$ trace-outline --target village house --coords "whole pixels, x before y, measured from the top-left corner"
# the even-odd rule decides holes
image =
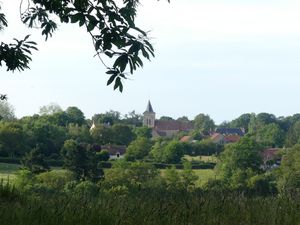
[[[107,150],[109,152],[110,158],[111,159],[120,159],[124,158],[124,156],[126,152],[126,146],[122,146],[109,144],[107,145],[105,145],[101,146],[102,151],[103,150]]]
[[[281,161],[281,155],[279,154],[281,149],[279,148],[268,148],[262,151],[262,157],[263,163],[262,168],[266,170],[267,170],[278,167],[280,165]]]
[[[96,151],[107,150],[109,153],[110,159],[119,159],[124,158],[124,156],[126,152],[126,146],[117,145],[113,144],[105,144],[107,145],[96,146]],[[90,128],[90,132],[94,132],[93,131],[96,127],[96,126],[93,120],[92,126]],[[109,127],[111,126],[108,124],[103,124],[104,126]]]
[[[217,128],[214,133],[212,133],[210,138],[213,143],[222,145],[225,144],[238,142],[242,136],[244,136],[245,133],[243,129],[237,128]]]

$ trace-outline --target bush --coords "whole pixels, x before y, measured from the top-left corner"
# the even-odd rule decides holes
[[[73,180],[73,176],[71,172],[67,171],[55,171],[55,170],[53,171],[45,172],[40,174],[36,176],[37,180],[37,181],[50,187],[56,189],[63,189],[63,188],[66,184],[67,183]]]
[[[100,161],[108,161],[110,157],[109,151],[104,149],[105,150],[101,150],[101,151],[96,153],[97,159]]]
[[[227,190],[228,190],[228,186],[223,180],[217,179],[209,179],[204,185],[204,187],[203,185],[204,190],[216,192],[221,192]]]
[[[262,175],[258,175],[251,177],[248,181],[248,186],[250,193],[257,195],[264,196],[275,194],[277,193],[276,183],[274,181],[270,175],[260,174]]]
[[[88,181],[83,181],[76,185],[75,190],[74,188],[75,193],[79,195],[90,196],[96,196],[98,194],[99,188],[95,183]]]
[[[32,185],[36,182],[36,178],[34,174],[31,171],[27,170],[19,170],[18,172],[17,170],[16,178],[14,182],[15,186],[21,190],[28,185]]]
[[[112,168],[112,163],[110,162],[102,162],[104,161],[98,163],[98,168]]]

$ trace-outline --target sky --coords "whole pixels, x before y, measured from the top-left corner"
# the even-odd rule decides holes
[[[151,41],[155,48],[156,57],[149,62],[144,62],[144,68],[139,70],[124,83],[124,90],[122,94],[106,84],[108,77],[102,64],[95,58],[91,39],[84,29],[80,29],[77,25],[60,25],[52,38],[45,42],[40,30],[28,29],[19,21],[19,0],[1,0],[3,11],[7,16],[9,27],[0,33],[0,41],[9,42],[13,37],[22,38],[27,34],[31,34],[31,39],[38,42],[39,51],[34,53],[29,71],[11,73],[0,67],[0,91],[7,94],[9,103],[14,106],[17,117],[38,113],[41,106],[57,102],[64,110],[69,106],[76,106],[82,110],[87,118],[91,118],[95,113],[103,113],[110,110],[120,111],[123,115],[133,110],[142,114],[145,110],[149,99],[157,116],[170,116],[176,119],[181,116],[188,116],[191,120],[199,113],[208,114],[217,124],[234,119],[244,113],[255,113],[266,112],[281,116],[287,116],[300,112],[299,97],[300,93],[300,2],[295,0],[173,0],[169,3],[165,0],[142,0],[136,21],[139,27],[150,32]]]

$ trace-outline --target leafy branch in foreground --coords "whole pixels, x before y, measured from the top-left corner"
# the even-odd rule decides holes
[[[2,66],[2,61],[6,63],[7,71],[13,71],[17,70],[22,71],[29,68],[28,64],[31,60],[31,50],[37,50],[36,45],[36,43],[32,41],[28,41],[28,39],[30,35],[27,35],[23,40],[19,40],[15,39],[13,40],[17,43],[6,44],[2,42],[1,41],[0,48],[0,66]]]
[[[15,43],[5,44],[7,43],[1,42],[0,45],[0,66],[2,66],[3,61],[7,67],[7,71],[13,71],[17,70],[22,71],[29,68],[29,62],[31,61],[31,57],[30,57],[32,53],[31,50],[37,50],[36,45],[38,45],[34,42],[30,41],[28,41],[28,39],[30,35],[28,35],[22,40],[20,40],[14,39]],[[6,19],[5,14],[1,13],[0,14],[0,31],[4,29],[4,27],[8,27],[8,23]],[[7,100],[7,96],[4,94],[0,94],[0,100]],[[1,7],[0,5],[0,9],[1,11]]]
[[[150,42],[147,34],[148,33],[135,26],[135,19],[139,0],[124,0],[122,1],[108,0],[33,0],[26,3],[28,4],[25,11],[21,13],[22,21],[30,27],[39,27],[42,31],[42,35],[45,35],[46,40],[51,36],[57,28],[57,23],[49,15],[55,15],[59,19],[61,23],[77,23],[80,27],[84,26],[92,38],[96,54],[107,69],[107,74],[110,76],[108,80],[107,85],[114,83],[114,89],[119,89],[122,93],[123,89],[122,79],[127,79],[128,74],[132,74],[139,67],[143,67],[143,63],[142,58],[149,59],[154,56],[154,49]],[[107,66],[102,59],[103,55],[114,60],[113,66]]]

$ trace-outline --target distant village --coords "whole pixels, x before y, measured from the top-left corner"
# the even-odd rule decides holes
[[[171,120],[164,120],[156,119],[156,114],[149,99],[146,109],[143,114],[143,126],[147,127],[151,129],[151,133],[152,139],[162,138],[171,139],[180,133],[184,134],[188,134],[195,130],[194,125],[191,121],[182,121],[170,119]],[[246,131],[244,127],[217,127],[216,129],[211,129],[207,132],[203,134],[201,139],[205,139],[217,145],[224,145],[238,142],[242,137],[246,135]],[[263,163],[264,168],[276,167],[280,165],[281,158],[279,153],[282,148],[269,146],[270,147],[266,147],[262,153]],[[113,159],[123,158],[126,151],[126,146],[122,146],[109,144],[102,146],[103,149],[107,149],[110,154],[110,158]],[[194,139],[192,135],[182,135],[178,141],[188,143],[195,143],[200,140]],[[91,133],[96,126],[94,122],[90,129]],[[271,166],[269,162],[272,162]],[[106,124],[108,126],[110,125]]]

